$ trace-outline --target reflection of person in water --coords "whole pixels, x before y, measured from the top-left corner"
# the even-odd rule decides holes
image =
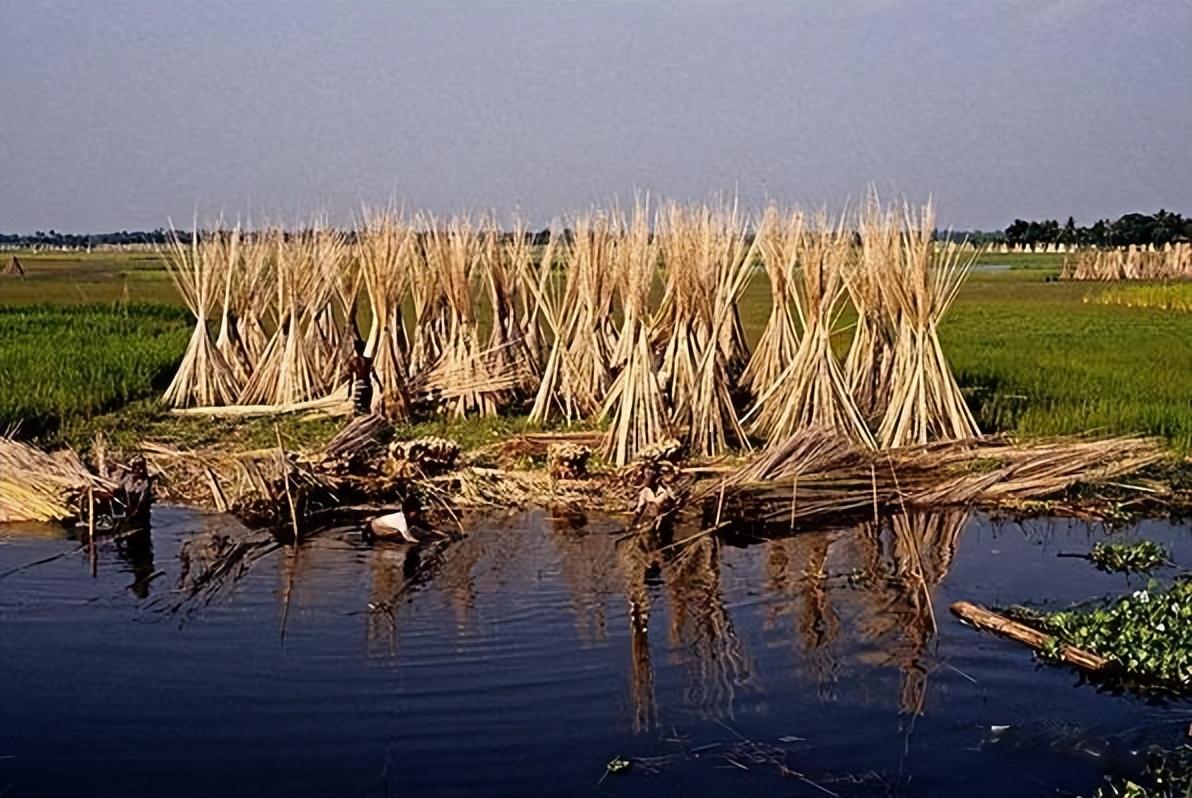
[[[120,486],[125,500],[125,517],[128,524],[138,527],[148,527],[150,520],[150,512],[153,501],[152,479],[149,474],[145,458],[138,456],[131,461],[125,474],[121,480]]]
[[[118,537],[115,544],[117,555],[127,566],[134,579],[128,588],[137,598],[143,599],[149,596],[155,571],[154,551],[151,533],[147,525]]]

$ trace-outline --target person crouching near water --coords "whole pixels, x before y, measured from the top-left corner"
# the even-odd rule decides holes
[[[365,340],[357,337],[354,343],[355,353],[348,362],[347,375],[349,382],[349,396],[352,401],[354,415],[363,415],[370,413],[373,394],[373,387],[372,382],[376,377],[372,359],[364,354],[366,347]]]

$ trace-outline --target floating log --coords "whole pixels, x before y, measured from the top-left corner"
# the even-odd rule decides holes
[[[983,607],[963,601],[951,604],[950,609],[953,614],[977,628],[987,630],[1024,644],[1039,652],[1055,645],[1056,638]],[[1107,669],[1111,664],[1109,660],[1097,654],[1071,645],[1061,644],[1059,648],[1059,657],[1065,662],[1090,672],[1098,672]]]

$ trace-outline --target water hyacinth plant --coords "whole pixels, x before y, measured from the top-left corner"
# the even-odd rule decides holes
[[[1120,666],[1128,676],[1163,685],[1185,693],[1192,687],[1192,580],[1180,579],[1167,588],[1153,581],[1147,587],[1099,608],[1089,610],[1079,609],[1041,615],[1040,624],[1064,642],[1099,654],[1110,659]]]
[[[1107,542],[1098,542],[1090,553],[1089,558],[1099,570],[1110,572],[1133,573],[1146,573],[1171,563],[1169,554],[1163,546],[1153,541],[1143,540],[1142,541],[1117,543]]]

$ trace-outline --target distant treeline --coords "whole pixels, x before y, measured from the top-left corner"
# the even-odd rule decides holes
[[[1097,247],[1117,247],[1133,245],[1150,245],[1161,246],[1167,243],[1192,240],[1192,219],[1162,210],[1152,215],[1137,213],[1125,214],[1115,221],[1103,219],[1090,226],[1077,226],[1072,216],[1062,225],[1056,220],[1030,221],[1017,219],[1003,231],[959,230],[936,230],[936,239],[958,242],[967,241],[975,245],[1000,244],[1023,247],[1033,247],[1063,244],[1068,246]]]
[[[966,240],[975,245],[1006,244],[1013,246],[1033,246],[1059,244],[1073,246],[1110,247],[1153,244],[1158,247],[1170,242],[1192,241],[1192,219],[1160,209],[1156,214],[1129,213],[1114,221],[1103,219],[1090,226],[1077,226],[1071,216],[1063,226],[1056,220],[1030,221],[1017,219],[1003,231],[958,230],[936,230],[936,240],[960,242]],[[159,228],[152,231],[127,231],[93,234],[78,234],[38,231],[32,234],[0,234],[0,246],[28,248],[85,249],[92,247],[166,244],[173,233],[167,229]],[[550,230],[525,233],[531,244],[540,245],[550,241]],[[563,236],[569,243],[573,238],[572,230],[564,229]],[[191,232],[178,230],[177,235],[188,239]],[[349,240],[355,235],[349,231]]]
[[[0,246],[31,248],[84,249],[89,247],[138,245],[151,244],[159,245],[166,243],[171,234],[169,230],[162,228],[152,231],[126,231],[90,234],[61,233],[54,230],[36,232],[32,234],[10,234],[0,233]],[[180,235],[189,237],[190,232],[178,231]]]
[[[38,231],[32,234],[10,234],[0,233],[0,246],[9,248],[86,249],[94,247],[142,245],[163,246],[176,234],[182,241],[191,238],[191,231],[158,228],[152,231],[125,231],[95,234],[78,234]],[[530,244],[541,245],[549,242],[551,234],[549,230],[530,231],[525,234]],[[573,239],[572,230],[563,230],[563,237],[570,243]],[[349,242],[355,241],[355,231],[349,231],[345,234]],[[301,233],[286,232],[287,239]],[[506,239],[512,238],[513,233],[505,233]],[[202,236],[212,231],[200,230]],[[247,237],[253,237],[254,233],[247,233]]]
[[[1071,216],[1063,226],[1056,220],[1032,221],[1017,219],[1004,231],[1004,242],[1010,245],[1060,244],[1095,247],[1113,247],[1133,245],[1150,245],[1161,246],[1172,242],[1192,240],[1192,219],[1185,219],[1180,213],[1169,213],[1162,209],[1152,215],[1133,213],[1124,215],[1115,221],[1103,219],[1090,226],[1077,226]]]

